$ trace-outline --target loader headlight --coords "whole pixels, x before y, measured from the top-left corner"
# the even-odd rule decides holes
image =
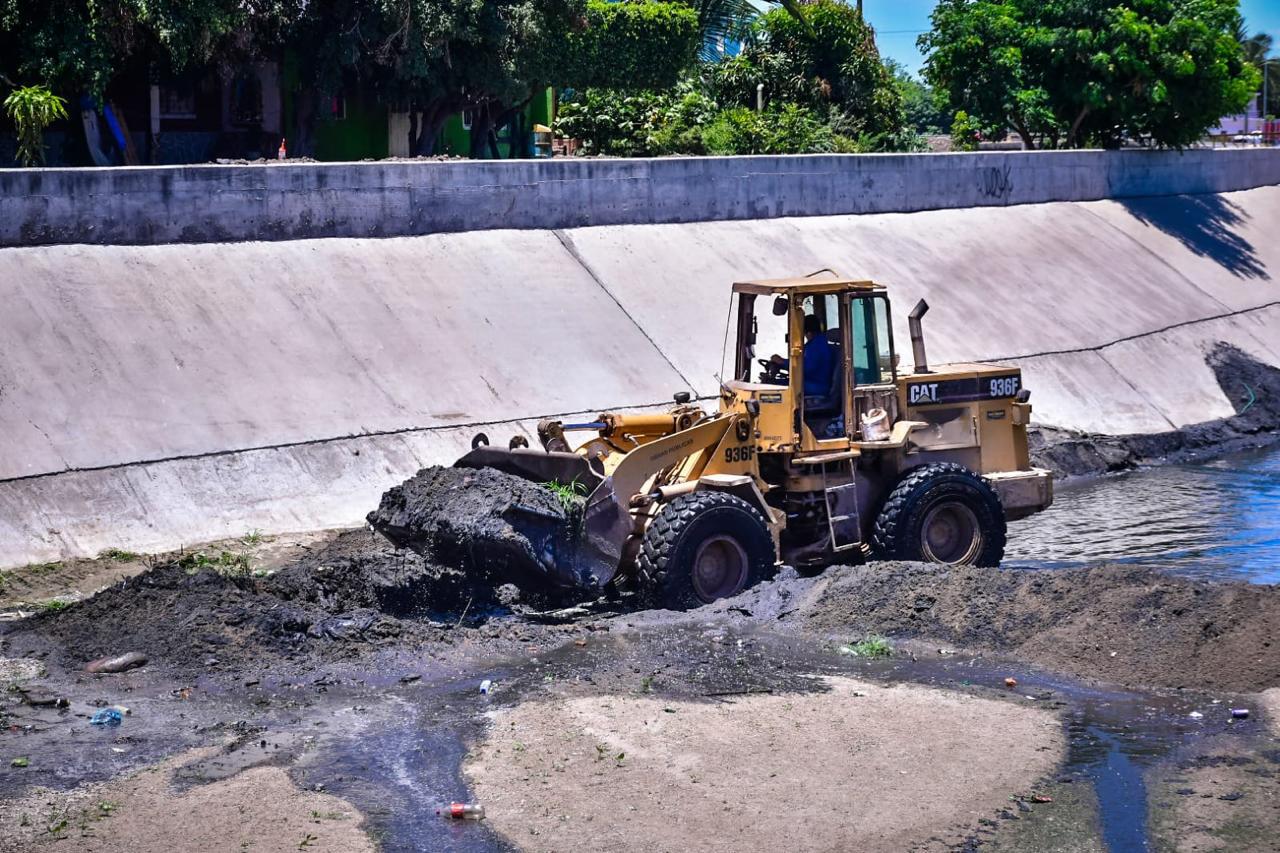
[[[1022,404],[1026,404],[1030,398],[1030,390],[1026,388],[1022,388],[1017,394],[1015,398],[1016,402]]]

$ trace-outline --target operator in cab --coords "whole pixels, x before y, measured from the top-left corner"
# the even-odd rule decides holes
[[[803,393],[807,396],[820,396],[827,395],[830,389],[836,364],[836,354],[823,329],[817,315],[808,314],[804,318],[803,375]],[[770,358],[771,363],[782,368],[789,368],[789,359],[776,354]]]

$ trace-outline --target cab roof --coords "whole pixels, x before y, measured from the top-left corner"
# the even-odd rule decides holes
[[[820,278],[812,276],[736,282],[733,286],[734,293],[745,293],[758,295],[771,294],[816,292],[827,293],[849,290],[854,291],[884,291],[885,287],[870,280],[851,279],[833,275]]]

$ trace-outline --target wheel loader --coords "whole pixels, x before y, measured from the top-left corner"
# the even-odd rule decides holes
[[[532,448],[518,435],[503,449],[479,434],[457,467],[491,467],[541,483],[554,483],[586,493],[573,555],[547,572],[546,582],[589,589],[632,588],[657,607],[690,608],[735,594],[771,575],[779,563],[807,569],[871,558],[995,566],[1003,559],[1007,521],[1042,510],[1052,502],[1052,474],[1029,464],[1026,430],[1032,407],[1018,367],[963,363],[929,368],[921,323],[928,306],[922,299],[908,315],[915,369],[900,370],[887,288],[871,281],[847,279],[824,270],[807,278],[736,282],[715,413],[708,412],[683,391],[666,412],[602,413],[588,423],[540,422],[537,431],[542,448]]]

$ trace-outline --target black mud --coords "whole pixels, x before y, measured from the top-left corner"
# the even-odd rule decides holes
[[[531,591],[546,586],[547,581],[562,587],[572,587],[578,578],[572,568],[579,497],[567,494],[562,498],[543,485],[492,469],[449,468],[436,466],[427,468],[384,494],[378,508],[368,515],[367,522],[396,545],[410,549],[437,563],[454,567],[471,577],[488,579],[493,586],[509,582]]]
[[[1052,470],[1061,477],[1088,476],[1127,470],[1146,464],[1190,461],[1231,452],[1270,445],[1280,440],[1280,369],[1261,362],[1234,346],[1219,341],[1207,355],[1206,362],[1213,370],[1220,387],[1235,409],[1234,416],[1155,434],[1115,435],[1094,434],[1043,426],[1032,428],[1029,437],[1033,464]]]

